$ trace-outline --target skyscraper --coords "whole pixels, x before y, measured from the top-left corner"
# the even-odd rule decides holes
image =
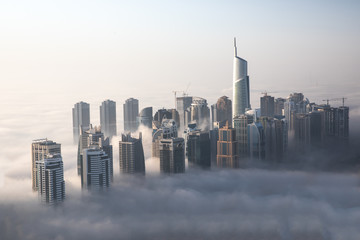
[[[142,109],[139,114],[137,118],[137,124],[138,126],[142,125],[148,127],[148,128],[152,128],[153,114],[153,109],[152,107],[148,107],[143,109]]]
[[[185,171],[185,160],[184,143],[184,139],[182,138],[171,138],[169,139],[161,139],[160,142],[159,146],[160,156],[160,171],[163,173],[184,173]]]
[[[249,81],[249,77],[247,74],[247,61],[237,56],[236,38],[235,40],[234,38],[234,53],[233,76],[233,109],[232,109],[234,117],[239,115],[244,114],[247,108],[250,108],[250,102]]]
[[[185,112],[185,116],[186,126],[190,123],[196,123],[196,126],[200,129],[204,131],[208,131],[210,128],[210,110],[205,99],[198,97],[193,97],[193,100],[190,107]]]
[[[260,122],[256,122],[254,123],[248,124],[248,141],[250,158],[253,159],[264,160],[265,158],[265,136],[264,129],[261,123]]]
[[[281,98],[276,98],[274,101],[274,115],[278,116],[282,116],[284,115],[283,110],[284,112],[284,104],[286,100],[287,99]]]
[[[87,103],[81,101],[81,102],[75,104],[73,110],[72,108],[73,126],[73,132],[74,144],[78,144],[79,138],[80,133],[81,135],[81,130],[82,128],[86,129],[89,127],[90,123],[90,105]]]
[[[107,100],[101,103],[103,104],[100,107],[100,123],[102,131],[103,132],[105,137],[109,137],[111,139],[112,137],[117,135],[116,118],[116,102],[115,102],[111,100]]]
[[[37,139],[39,140],[34,140],[32,144],[32,189],[35,191],[39,190],[38,189],[39,181],[40,181],[37,177],[37,175],[36,162],[39,161],[43,160],[47,155],[51,154],[53,155],[57,154],[61,154],[61,144],[59,144],[50,140],[46,139]]]
[[[52,204],[59,203],[63,201],[65,197],[65,183],[64,178],[63,163],[61,155],[57,154],[53,155],[50,154],[45,156],[43,159],[36,161],[36,169],[37,179],[39,180],[38,191],[42,201],[48,203]]]
[[[122,134],[122,139],[119,143],[119,157],[120,169],[121,173],[128,173],[132,174],[136,173],[145,174],[145,161],[143,148],[142,141],[142,136],[140,132],[139,139],[133,138],[132,139],[131,134]]]
[[[261,116],[273,117],[274,115],[274,97],[268,96],[266,92],[264,96],[260,98],[261,108]]]
[[[135,132],[137,129],[137,123],[136,119],[139,113],[139,102],[138,100],[133,98],[128,98],[123,105],[124,117],[124,131],[127,132]]]
[[[212,105],[211,107],[212,123],[212,128],[214,128],[214,124],[215,122],[219,122],[224,125],[225,125],[226,122],[228,122],[229,126],[232,126],[232,102],[227,96],[223,96],[218,99],[217,103]]]
[[[89,148],[96,147],[102,150],[106,153],[109,158],[109,162],[110,178],[112,181],[113,177],[113,154],[112,145],[110,145],[110,140],[109,138],[105,138],[104,135],[101,131],[101,127],[96,127],[95,125],[94,129],[91,124],[89,129],[85,131],[82,131],[82,134],[80,135],[80,139],[78,147],[78,159],[77,163],[78,170],[78,174],[79,176],[80,174],[82,181],[85,176],[82,175],[84,162],[83,155],[84,150]]]
[[[110,165],[110,159],[106,153],[97,146],[93,146],[93,147],[83,150],[83,157],[82,180],[82,188],[93,190],[104,190],[110,187],[111,178]]]
[[[167,109],[164,108],[160,109],[155,113],[154,118],[153,120],[158,123],[155,123],[161,125],[162,121],[165,119],[173,119],[175,122],[178,129],[180,125],[180,120],[179,114],[176,109]]]
[[[194,97],[188,96],[185,96],[181,97],[177,97],[176,100],[176,109],[179,115],[179,125],[180,131],[184,130],[187,126],[187,119],[185,119],[185,112],[191,105],[193,98]]]
[[[152,137],[152,157],[160,157],[160,149],[159,151],[160,140],[162,139],[177,138],[178,136],[177,126],[174,120],[172,119],[164,119],[161,124],[161,125],[158,129],[154,129],[154,131]]]
[[[233,120],[233,125],[236,132],[236,140],[238,145],[237,147],[240,158],[248,157],[249,155],[248,134],[248,124],[254,123],[254,119],[253,115],[249,115],[245,114],[235,117]]]
[[[203,132],[199,130],[195,130],[188,133],[187,132],[186,139],[186,152],[189,163],[203,167],[210,167],[211,165],[211,159],[210,155],[211,151],[210,146],[210,137],[209,132]]]
[[[217,143],[217,166],[222,167],[227,167],[236,168],[240,167],[239,159],[237,148],[236,133],[235,129],[232,128],[227,125],[222,128],[219,129],[219,139]]]

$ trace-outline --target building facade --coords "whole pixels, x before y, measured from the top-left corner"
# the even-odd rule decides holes
[[[219,136],[218,134],[219,139],[217,142],[217,157],[216,161],[218,167],[225,167],[236,168],[240,167],[240,163],[237,149],[238,145],[236,139],[236,130],[227,125],[222,128],[219,129]]]
[[[159,144],[160,158],[160,169],[161,173],[184,173],[185,171],[185,148],[184,139],[182,138],[170,138],[168,139],[161,139]]]
[[[86,129],[85,130],[89,127],[90,123],[90,106],[88,103],[84,102],[80,102],[75,104],[72,110],[73,124],[73,134],[74,144],[78,144],[80,134],[81,134],[82,129]]]
[[[42,202],[52,204],[61,203],[65,198],[65,184],[64,177],[63,162],[60,154],[53,155],[49,154],[44,158],[40,160],[36,161],[36,170],[37,178],[39,181],[38,188],[38,192]]]
[[[230,127],[231,125],[232,127],[232,102],[228,97],[224,96],[222,96],[222,97],[218,99],[217,103],[212,105],[211,108],[211,116],[212,126],[210,127],[214,128],[214,123],[219,122],[225,125],[227,121]]]
[[[136,119],[139,113],[139,102],[138,100],[133,98],[128,98],[123,105],[124,126],[124,131],[127,132],[135,132],[137,129],[137,119]]]
[[[192,131],[186,134],[186,153],[189,163],[202,167],[207,168],[211,166],[211,159],[210,152],[211,154],[210,143],[210,137],[209,132],[203,132],[199,130],[195,131]]]
[[[40,181],[37,177],[37,175],[36,162],[39,161],[43,160],[47,155],[51,155],[60,154],[61,156],[61,144],[59,144],[53,141],[46,139],[37,139],[39,140],[34,140],[32,144],[32,172],[31,170],[32,176],[32,187],[33,191],[37,191],[38,190],[39,182]]]
[[[109,137],[111,139],[112,137],[117,135],[116,116],[116,102],[115,102],[111,100],[107,100],[103,102],[102,103],[100,107],[100,123],[102,131],[103,132],[105,137]]]
[[[260,98],[261,110],[261,116],[273,117],[274,115],[275,110],[274,106],[274,97],[270,96],[265,93],[265,95],[264,96]]]
[[[152,107],[149,107],[142,109],[137,117],[137,126],[139,127],[141,125],[145,126],[151,129],[152,128],[153,114],[153,109]]]
[[[122,134],[122,139],[119,143],[119,157],[120,171],[121,173],[136,174],[145,174],[145,160],[143,147],[142,142],[142,137],[141,132],[138,139],[131,137],[131,134]]]

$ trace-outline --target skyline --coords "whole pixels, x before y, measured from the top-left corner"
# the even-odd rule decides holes
[[[0,3],[0,75],[2,92],[0,96],[0,146],[0,239],[92,239],[96,238],[111,239],[115,236],[121,239],[192,239],[196,238],[221,239],[311,239],[355,240],[359,237],[360,208],[359,174],[360,114],[360,69],[359,65],[360,51],[360,2],[356,1],[241,1],[144,1],[73,1],[51,2],[38,0]],[[138,111],[151,107],[152,116],[161,108],[170,109],[175,107],[173,91],[187,91],[188,95],[205,99],[209,108],[225,95],[233,102],[232,86],[233,82],[234,36],[237,40],[237,55],[248,62],[247,75],[250,79],[250,104],[252,109],[260,108],[260,98],[265,92],[274,98],[285,97],[294,92],[301,93],[312,102],[325,105],[327,99],[346,98],[345,105],[350,107],[350,129],[349,144],[328,149],[317,148],[310,154],[289,153],[289,162],[273,165],[255,160],[243,169],[222,169],[215,166],[207,170],[189,168],[187,161],[181,162],[180,171],[186,173],[168,176],[161,173],[161,164],[152,157],[152,130],[141,126],[132,136],[141,138],[146,172],[145,177],[135,178],[120,173],[119,146],[124,130],[123,105],[128,98],[138,99]],[[73,141],[72,106],[81,101],[90,104],[90,122],[94,128],[100,125],[100,106],[105,99],[116,102],[117,135],[112,139],[113,153],[113,181],[109,191],[103,194],[82,190],[77,168],[78,147]],[[59,208],[44,207],[31,187],[31,144],[33,140],[44,138],[61,144],[61,166],[66,187],[66,199]],[[332,107],[342,106],[342,101],[329,101]]]

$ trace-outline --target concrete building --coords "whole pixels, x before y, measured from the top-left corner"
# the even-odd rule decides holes
[[[128,98],[123,105],[124,126],[124,131],[127,132],[135,132],[137,129],[137,119],[136,119],[139,113],[139,102],[138,100],[133,98]]]
[[[273,117],[274,115],[275,110],[274,101],[274,97],[267,95],[267,93],[266,92],[264,96],[260,98],[261,110],[261,116]]]
[[[211,151],[210,146],[210,137],[209,132],[203,132],[199,130],[195,130],[190,132],[186,134],[186,153],[189,163],[198,166],[206,168],[209,168],[211,165],[211,159],[210,155]]]
[[[295,126],[295,122],[296,114],[301,113],[299,114],[304,114],[308,112],[306,107],[309,103],[309,99],[304,99],[304,95],[301,93],[291,93],[284,104],[284,112],[285,118],[288,123],[289,130],[293,131]]]
[[[173,119],[175,122],[178,129],[179,129],[180,123],[180,119],[179,114],[176,109],[166,109],[162,108],[164,109],[160,109],[155,113],[153,121],[155,122],[155,124],[160,126],[161,124],[164,119]]]
[[[81,101],[81,102],[75,104],[72,110],[73,124],[73,134],[74,144],[78,144],[80,134],[81,134],[82,129],[87,130],[90,124],[90,105],[87,103]]]
[[[153,109],[152,107],[149,107],[142,109],[137,117],[137,126],[138,126],[142,125],[147,127],[151,129],[152,128],[153,114]]]
[[[52,204],[61,203],[65,198],[65,185],[64,176],[63,163],[61,155],[57,154],[53,155],[49,154],[44,157],[43,159],[36,161],[36,174],[39,181],[38,188],[38,192],[42,202]]]
[[[182,138],[170,138],[168,139],[161,139],[159,144],[160,158],[160,169],[161,173],[184,173],[185,171],[185,148],[184,139]]]
[[[246,110],[251,108],[250,103],[249,79],[249,77],[247,74],[247,61],[237,56],[236,38],[234,40],[234,52],[233,75],[233,109],[232,107],[233,116],[235,117],[245,113]]]
[[[142,136],[140,132],[138,139],[131,137],[131,134],[122,134],[122,139],[119,143],[119,157],[120,171],[121,173],[136,174],[145,174],[145,160],[143,147],[142,142]]]
[[[90,190],[100,191],[108,189],[110,186],[111,180],[110,163],[110,159],[106,153],[97,146],[93,146],[92,148],[84,149],[83,152],[83,157],[82,180],[82,188]]]
[[[225,125],[227,121],[230,127],[232,126],[232,102],[228,97],[224,96],[223,96],[218,99],[217,103],[212,105],[211,108],[211,114],[212,128],[214,127],[214,123],[219,122]]]
[[[238,145],[236,139],[236,130],[227,125],[222,128],[219,129],[219,139],[217,143],[217,165],[218,167],[222,167],[239,168],[240,164],[237,147]]]
[[[37,191],[38,190],[39,182],[40,181],[37,177],[37,175],[36,162],[39,161],[43,160],[47,155],[53,155],[57,154],[61,155],[61,144],[59,144],[53,141],[46,139],[38,139],[33,141],[32,146],[32,168],[31,172],[32,178],[32,187],[33,191]]]
[[[105,137],[109,137],[111,139],[112,137],[117,135],[116,115],[116,102],[115,102],[111,100],[107,100],[103,102],[102,103],[100,107],[100,123],[102,131],[103,132]]]
[[[247,115],[242,115],[238,116],[233,119],[233,125],[236,132],[236,141],[238,145],[237,147],[238,151],[238,154],[240,158],[245,158],[249,156],[248,134],[248,124],[254,123],[254,119],[253,115],[249,115],[245,114]]]

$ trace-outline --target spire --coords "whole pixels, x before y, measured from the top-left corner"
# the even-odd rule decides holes
[[[236,43],[236,39],[234,36],[234,55],[236,58],[237,54],[237,50]]]

